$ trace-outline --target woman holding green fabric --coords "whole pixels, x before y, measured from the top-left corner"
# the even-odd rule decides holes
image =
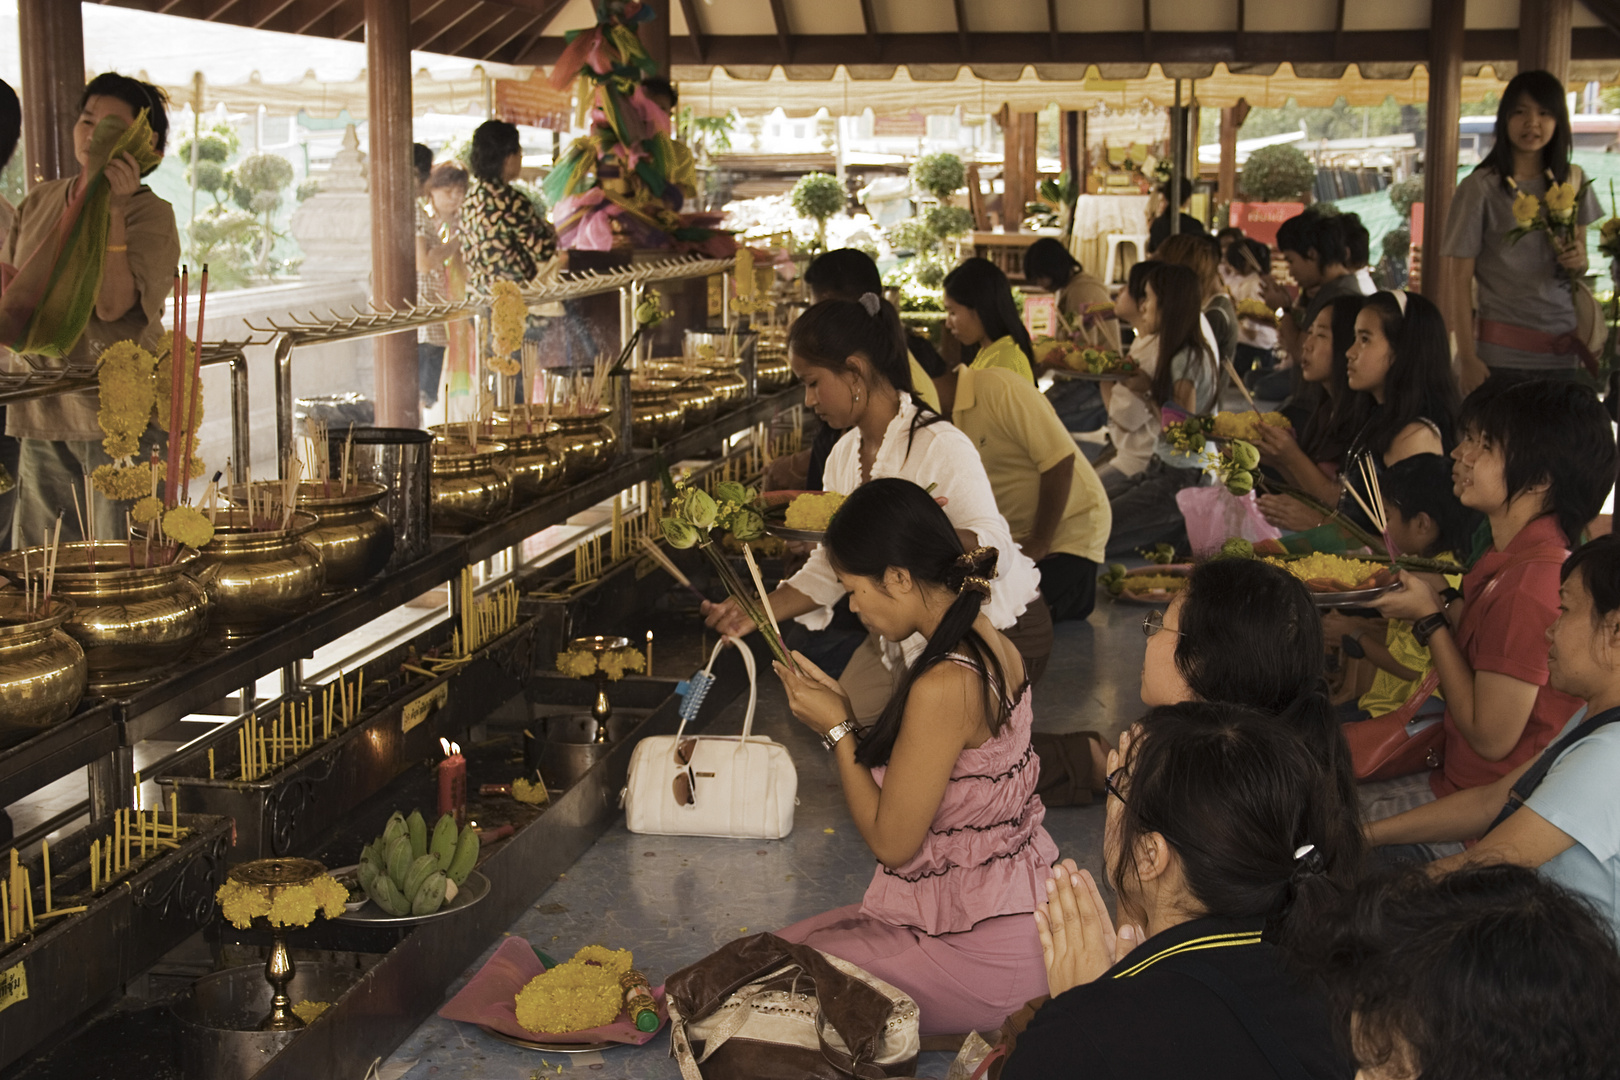
[[[0,296],[0,321],[6,344],[30,355],[27,361],[12,355],[10,365],[60,363],[89,367],[108,345],[129,339],[154,350],[163,332],[162,315],[181,253],[173,208],[140,182],[162,159],[168,127],[166,95],[154,85],[114,73],[98,75],[85,89],[73,134],[80,175],[35,185],[18,209],[16,223],[0,251],[6,285]],[[17,508],[11,536],[14,548],[38,543],[66,506],[85,504],[85,475],[110,461],[101,446],[98,392],[89,391],[25,401],[8,408],[7,433],[21,439]],[[99,495],[91,500],[95,535],[110,538],[123,533],[125,508]],[[106,140],[138,124],[144,110],[152,144],[109,156]],[[81,539],[76,515],[62,514],[62,539]],[[92,303],[78,290],[100,264],[100,272]],[[154,444],[150,428],[141,443],[142,455]],[[75,295],[58,297],[57,289],[66,288]]]

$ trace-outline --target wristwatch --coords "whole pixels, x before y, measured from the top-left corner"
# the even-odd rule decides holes
[[[1444,612],[1434,612],[1419,619],[1414,622],[1412,628],[1413,637],[1420,646],[1427,648],[1433,635],[1441,629],[1449,625]]]
[[[822,738],[823,745],[827,751],[831,752],[844,737],[856,731],[859,727],[853,719],[847,719],[829,730]]]

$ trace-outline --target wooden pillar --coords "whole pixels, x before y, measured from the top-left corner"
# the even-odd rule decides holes
[[[1002,216],[1004,230],[1010,233],[1019,231],[1024,205],[1033,200],[1036,187],[1038,120],[1038,113],[1015,113],[1005,106],[1002,112],[1004,143]]]
[[[19,94],[22,102],[26,160],[26,181],[29,187],[79,172],[73,149],[71,132],[79,111],[79,99],[85,85],[85,69],[82,14],[79,3],[60,0],[18,0],[20,52],[22,84]]]
[[[1460,113],[1460,101],[1466,0],[1432,0],[1428,66],[1429,76],[1425,147],[1423,257],[1422,292],[1444,312],[1451,329],[1459,334],[1470,332],[1466,323],[1458,325],[1468,298],[1458,297],[1450,260],[1439,257],[1448,212],[1456,182]]]
[[[654,11],[654,17],[641,26],[643,43],[650,57],[657,65],[657,74],[670,78],[670,43],[671,39],[670,16],[670,0],[647,0],[647,5]]]
[[[1075,182],[1082,184],[1084,180],[1085,138],[1085,113],[1074,110],[1063,110],[1060,114],[1060,158],[1062,171],[1068,172]]]
[[[412,112],[408,6],[393,0],[365,0],[364,8],[368,74],[369,136],[369,175],[372,223],[372,291],[374,303],[396,305],[416,302],[414,213],[417,190],[412,160]],[[416,335],[414,330],[377,339],[374,362],[375,422],[380,426],[415,428],[420,422]]]
[[[1226,205],[1237,199],[1237,175],[1236,146],[1239,131],[1251,108],[1245,100],[1240,99],[1235,105],[1221,109],[1219,130],[1220,158],[1217,191],[1217,203]]]
[[[1568,83],[1571,56],[1572,22],[1574,0],[1520,0],[1520,48],[1517,65],[1520,71],[1541,69],[1550,72],[1562,83]]]

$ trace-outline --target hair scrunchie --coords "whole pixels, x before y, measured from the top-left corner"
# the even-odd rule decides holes
[[[957,557],[946,577],[946,584],[959,594],[968,591],[978,592],[986,601],[991,597],[992,584],[1000,554],[995,548],[982,546]]]
[[[871,292],[864,292],[857,300],[870,317],[877,317],[881,309],[881,298]]]
[[[1294,850],[1293,868],[1289,881],[1296,885],[1307,877],[1324,874],[1326,869],[1324,856],[1314,843],[1307,843]]]

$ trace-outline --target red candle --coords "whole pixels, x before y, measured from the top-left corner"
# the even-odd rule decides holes
[[[458,745],[441,738],[441,743],[447,756],[437,767],[438,795],[438,814],[452,813],[459,827],[466,824],[466,759],[460,754]]]

